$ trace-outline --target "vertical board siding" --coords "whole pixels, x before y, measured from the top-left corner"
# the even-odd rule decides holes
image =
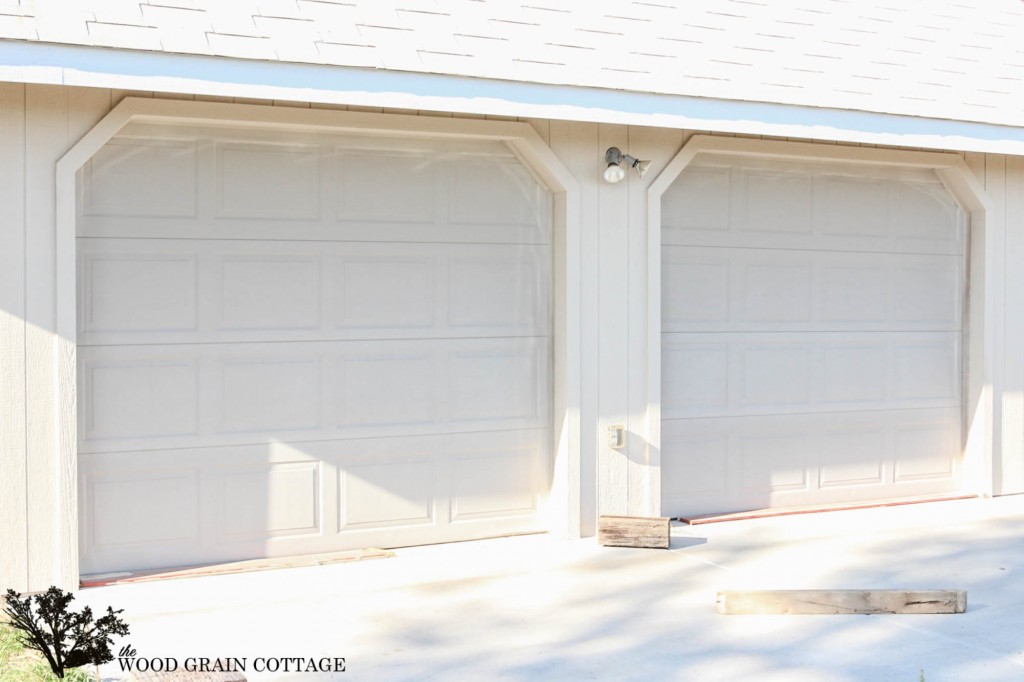
[[[994,311],[995,357],[991,358],[997,383],[993,388],[993,412],[997,420],[993,435],[995,456],[993,462],[994,494],[1024,493],[1024,350],[1024,276],[1024,270],[1019,265],[1024,257],[1024,158],[968,152],[963,155],[966,163],[984,187],[989,203],[989,210],[986,218],[989,234],[1002,235],[1003,243],[995,245],[1003,275],[998,281],[999,296],[1003,301],[1002,310]]]
[[[599,239],[599,273],[598,287],[599,313],[596,329],[586,331],[599,331],[598,353],[599,365],[598,424],[598,502],[602,514],[628,515],[628,443],[637,436],[626,432],[626,447],[618,451],[608,447],[608,434],[611,426],[627,426],[628,406],[628,320],[629,186],[635,179],[632,169],[627,169],[627,179],[614,185],[601,181],[606,148],[616,147],[629,154],[629,129],[625,126],[599,123],[598,148],[591,161],[590,182],[599,182],[597,235]]]
[[[519,119],[520,122],[525,122],[530,124],[538,134],[544,142],[550,146],[550,141],[551,137],[550,132],[550,128],[551,122],[546,119]]]
[[[586,536],[596,534],[597,486],[597,455],[600,446],[596,429],[598,409],[598,390],[597,379],[599,371],[597,334],[599,306],[597,287],[600,269],[597,234],[598,220],[598,196],[600,185],[589,180],[589,175],[600,173],[603,150],[599,151],[598,124],[551,121],[549,129],[549,145],[580,183],[580,218],[582,237],[581,249],[580,282],[581,299],[580,324],[582,330],[580,366],[581,370],[580,503],[583,513],[581,521],[581,533]]]
[[[631,170],[627,176],[629,182],[628,209],[628,353],[628,443],[628,514],[641,516],[648,515],[660,509],[660,474],[648,470],[648,464],[657,462],[661,454],[649,451],[647,364],[647,277],[648,249],[646,215],[648,189],[682,147],[685,131],[659,128],[634,127],[629,129],[627,154],[652,162],[644,177],[638,179]]]
[[[985,185],[985,160],[986,154],[977,152],[965,152],[963,156],[967,165],[983,185]]]
[[[24,175],[27,185],[25,209],[26,238],[26,283],[25,288],[26,354],[27,459],[30,464],[27,473],[27,536],[29,582],[36,587],[56,583],[57,549],[60,545],[57,514],[60,507],[57,483],[59,470],[56,425],[57,408],[55,346],[55,164],[68,148],[68,89],[57,86],[28,86],[26,93],[26,154]]]
[[[0,565],[0,587],[37,590],[64,581],[77,557],[67,551],[77,519],[67,511],[74,502],[73,481],[60,481],[58,456],[57,347],[55,332],[55,167],[60,157],[111,109],[111,90],[5,84],[0,85],[0,162],[7,171],[0,198],[6,214],[0,232],[0,380],[0,543],[16,551],[4,552]]]
[[[991,446],[989,428],[986,418],[992,418],[989,381],[986,369],[989,360],[986,347],[992,340],[986,333],[986,317],[985,302],[988,295],[984,273],[978,270],[984,270],[987,261],[986,246],[990,231],[986,226],[989,218],[986,214],[983,226],[972,225],[966,242],[968,248],[967,269],[969,276],[966,306],[966,332],[967,336],[965,366],[967,380],[963,382],[966,390],[964,395],[965,421],[965,462],[981,470],[972,475],[970,471],[965,471],[967,481],[973,479],[972,491],[983,494],[993,487],[991,462],[984,459]],[[991,201],[984,190],[985,178],[985,154],[966,152],[961,155],[985,197],[985,205],[989,205]]]
[[[28,576],[27,529],[25,522],[27,497],[26,481],[25,344],[25,225],[24,221],[25,85],[3,83],[0,87],[0,164],[5,182],[0,183],[0,201],[4,214],[0,224],[0,549],[0,588],[10,586],[20,590],[26,588]]]
[[[1021,266],[1024,261],[1024,157],[1005,157],[1005,206],[1004,217],[1006,229],[1005,267],[1005,289],[1003,375],[1003,451],[1001,479],[998,491],[1003,494],[1024,492],[1024,270]]]
[[[1005,157],[1000,155],[985,155],[985,188],[993,203],[986,219],[986,234],[994,240],[994,252],[1002,255],[997,258],[999,273],[991,273],[995,277],[995,301],[1005,301],[1006,285],[1006,194]],[[992,413],[997,421],[993,433],[993,450],[998,454],[993,460],[994,494],[1003,494],[1006,476],[1013,467],[1009,461],[1020,449],[1013,444],[1004,442],[1005,435],[1000,418],[1003,413],[1003,395],[1006,388],[1006,380],[1004,373],[1005,325],[1004,310],[998,310],[993,317],[993,331],[998,350],[991,359],[994,379],[993,386]]]

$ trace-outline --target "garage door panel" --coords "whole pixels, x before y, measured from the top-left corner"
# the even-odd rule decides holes
[[[213,483],[216,487],[217,542],[233,542],[322,533],[321,514],[321,475],[319,462],[298,461],[288,462],[263,463],[246,468],[226,469],[212,474]]]
[[[963,286],[963,262],[959,256],[824,252],[765,249],[666,246],[663,250],[663,328],[665,332],[788,330],[827,331],[850,330],[957,330],[961,327],[962,307],[956,294]]]
[[[773,493],[783,491],[807,491],[812,485],[808,464],[810,453],[810,436],[802,432],[780,434],[772,433],[744,433],[738,439],[738,454],[741,486],[748,491]]]
[[[339,528],[342,532],[359,529],[417,525],[429,525],[437,523],[437,511],[434,500],[444,492],[436,490],[438,467],[428,458],[414,459],[401,459],[385,463],[359,464],[347,466],[340,470],[340,507]]]
[[[509,452],[489,452],[481,456],[459,456],[452,461],[452,482],[453,490],[451,508],[452,522],[459,523],[468,520],[501,516],[531,514],[536,511],[538,497],[537,490],[538,472],[535,451],[525,450],[514,450]]]
[[[853,486],[874,486],[881,485],[891,478],[892,463],[883,457],[890,449],[887,440],[890,436],[882,424],[858,424],[856,430],[842,428],[821,434],[820,467],[819,486],[823,488],[841,488]],[[944,426],[948,431],[948,424]]]
[[[549,422],[548,347],[545,337],[520,338],[362,341],[340,342],[162,345],[82,347],[79,351],[81,452],[93,452],[335,438],[542,428]]]
[[[541,496],[540,482],[544,480],[543,467],[550,432],[546,429],[441,435],[418,438],[396,438],[338,442],[331,450],[339,472],[339,533],[358,537],[368,529],[389,527],[396,531],[402,526],[433,525],[436,533],[446,533],[445,526],[452,523],[491,519],[511,519],[510,524],[523,526],[523,518],[535,513]],[[363,504],[361,500],[376,495],[378,504]]]
[[[676,420],[663,422],[663,501],[665,514],[713,513],[758,508],[866,500],[957,490],[960,415],[958,408]]]
[[[338,358],[332,388],[335,398],[326,400],[337,420],[337,427],[359,435],[394,435],[401,432],[443,432],[497,430],[512,428],[538,428],[547,425],[550,406],[546,385],[548,353],[544,338],[472,339],[442,341],[351,343]]]
[[[548,358],[545,349],[537,343],[505,344],[504,348],[479,348],[480,344],[451,354],[448,374],[450,397],[450,420],[462,423],[497,423],[520,422],[533,428],[544,423],[549,409],[544,379],[547,373]]]
[[[314,356],[292,358],[288,356],[254,357],[236,360],[221,356],[208,360],[218,364],[220,372],[217,378],[210,376],[207,381],[215,381],[220,395],[215,395],[212,408],[219,407],[218,432],[247,434],[315,430],[322,427],[321,407],[323,392],[321,381],[323,370],[320,357]],[[207,375],[217,371],[211,368]]]
[[[194,356],[186,352],[163,353],[158,359],[135,356],[118,357],[115,353],[80,356],[79,374],[81,387],[80,400],[81,411],[79,429],[83,442],[118,441],[167,438],[182,439],[198,436],[201,430],[199,407],[200,368]]]
[[[825,267],[825,271],[819,281],[815,282],[816,302],[821,324],[834,328],[856,328],[860,326],[873,326],[877,328],[887,328],[898,327],[908,321],[899,314],[903,312],[899,306],[894,309],[890,303],[894,268],[898,272],[901,263],[897,258],[894,263],[884,263],[885,259],[860,257],[845,263],[837,263]]]
[[[962,346],[965,278],[963,213],[932,171],[717,156],[689,165],[663,197],[662,300],[662,432],[663,514],[686,514],[873,499],[957,490],[961,452]]]
[[[664,331],[684,331],[717,328],[730,321],[730,317],[735,314],[736,303],[732,299],[740,293],[732,284],[730,273],[732,269],[728,252],[717,253],[710,249],[699,252],[690,248],[665,246],[663,250],[663,267],[662,318]]]
[[[543,252],[536,251],[532,254],[525,254],[522,249],[513,249],[503,253],[490,249],[475,249],[475,253],[467,250],[453,256],[450,261],[448,286],[449,298],[447,321],[451,327],[468,331],[496,327],[524,332],[543,330],[548,318],[547,305],[536,293],[546,289],[547,283],[543,273],[548,270]]]
[[[237,239],[240,227],[245,229],[244,239],[258,241],[409,243],[412,231],[414,241],[424,243],[469,243],[546,245],[550,243],[550,234],[547,226],[529,225],[496,225],[482,231],[478,225],[455,225],[431,223],[425,226],[413,222],[325,221],[298,221],[291,219],[263,220],[253,225],[249,219],[171,218],[110,216],[98,217],[80,216],[79,220],[89,225],[89,230],[78,235],[87,238],[117,239],[122,238],[213,240]]]
[[[725,156],[691,165],[662,197],[663,245],[742,247],[752,248],[962,255],[965,224],[963,214],[936,175],[932,171],[867,168],[843,168],[833,165],[799,164]]]
[[[942,338],[938,335],[928,338],[923,333],[920,338],[906,338],[895,349],[894,393],[896,397],[908,403],[916,401],[944,400],[951,404],[959,404],[961,393],[961,375],[957,363],[961,355],[959,335]]]
[[[506,227],[541,225],[547,223],[550,210],[548,195],[526,167],[513,157],[496,155],[487,157],[476,153],[453,157],[449,162],[448,202],[447,206],[448,220],[455,225],[471,225],[483,230]]]
[[[215,158],[216,183],[211,186],[216,189],[215,218],[240,218],[260,220],[272,219],[318,221],[321,216],[319,195],[321,182],[320,175],[320,150],[318,146],[298,144],[266,143],[214,142],[212,154]]]
[[[896,447],[899,454],[895,466],[895,481],[913,481],[933,479],[948,479],[954,475],[961,446],[959,433],[940,421],[936,422],[907,425],[897,431],[896,438]]]
[[[812,211],[814,186],[813,175],[804,171],[785,172],[775,169],[745,169],[733,169],[733,176],[737,191],[733,192],[733,228],[742,232],[766,232],[778,235],[810,235],[814,232]]]
[[[190,469],[150,468],[135,466],[126,468],[85,469],[80,482],[82,514],[88,522],[89,532],[82,536],[82,545],[94,551],[139,551],[155,543],[178,547],[197,544],[199,536],[199,482],[195,471]]]
[[[131,249],[113,252],[83,251],[79,256],[80,287],[78,292],[80,309],[79,332],[84,335],[93,334],[106,335],[174,332],[183,334],[196,332],[198,328],[198,258],[191,252],[169,253],[134,245]]]
[[[686,182],[675,182],[662,196],[662,225],[664,245],[687,243],[692,239],[694,243],[721,238],[709,233],[729,232],[731,223],[731,198],[732,186],[731,171],[730,167],[702,166],[693,165],[686,170]]]
[[[960,403],[960,377],[956,367],[961,351],[961,336],[954,332],[913,332],[865,333],[723,333],[663,334],[663,415],[666,420],[696,417],[955,406]]]
[[[536,530],[550,434],[548,429],[521,431],[188,448],[172,450],[82,454],[79,483],[84,515],[89,515],[89,532],[82,534],[82,572],[93,573],[121,565],[141,568],[235,560],[255,556],[283,556],[379,546],[413,545]],[[474,488],[475,475],[484,474],[483,482]]]
[[[663,506],[669,511],[687,509],[691,502],[699,504],[698,500],[713,500],[717,505],[728,498],[730,485],[729,478],[731,473],[729,433],[721,430],[716,423],[694,420],[683,422],[665,421],[662,426],[663,436],[662,454],[663,458],[662,477]]]
[[[883,342],[840,344],[825,348],[822,352],[821,400],[825,403],[840,406],[848,406],[852,403],[863,403],[884,404],[889,397],[887,389],[890,383],[887,373],[889,366],[889,350]]]
[[[195,219],[198,214],[198,183],[199,145],[195,139],[164,139],[159,137],[139,136],[141,137],[111,140],[87,162],[82,172],[80,209],[84,217],[99,218],[95,223],[103,223],[107,219],[121,218],[118,222],[131,225],[131,218],[145,217]]]
[[[541,530],[540,504],[550,482],[552,196],[504,142],[291,132],[131,123],[81,171],[78,186],[78,443],[83,526],[81,556],[83,573],[462,540]]]
[[[426,425],[448,418],[438,399],[438,394],[443,388],[444,372],[437,365],[435,354],[425,349],[418,353],[414,345],[406,353],[397,348],[390,353],[377,351],[363,354],[351,353],[337,361],[333,383],[334,399],[327,402],[336,406],[332,413],[333,423],[340,428]]]
[[[146,249],[147,240],[80,239],[79,266],[81,275],[79,345],[269,341],[468,337],[543,336],[550,333],[549,287],[550,250],[547,246],[482,244],[363,244],[161,240]]]
[[[221,253],[212,258],[204,258],[208,276],[203,280],[200,305],[204,307],[203,328],[196,330],[196,336],[202,337],[204,331],[235,332],[251,332],[254,337],[261,332],[314,330],[320,327],[322,303],[322,258],[317,254],[299,252],[292,255],[281,255],[279,251],[275,253]]]
[[[741,301],[740,316],[753,323],[764,322],[806,323],[811,316],[812,302],[812,267],[807,263],[762,263],[748,263],[742,273],[744,297]]]
[[[381,222],[432,225],[435,221],[437,196],[440,189],[438,179],[438,164],[427,151],[383,151],[363,152],[342,147],[335,149],[338,166],[338,178],[333,187],[337,202],[337,217],[346,221]],[[381,200],[383,190],[390,194],[385,202]]]
[[[823,235],[854,238],[872,237],[884,238],[889,228],[890,198],[890,181],[867,177],[845,176],[825,176],[820,179],[813,206],[814,213],[822,219],[821,230]]]
[[[962,302],[958,293],[963,291],[962,268],[952,261],[944,263],[916,258],[906,260],[906,265],[897,271],[897,282],[893,288],[896,294],[896,317],[903,321],[957,328],[961,325]]]
[[[358,241],[516,243],[549,244],[550,238],[551,199],[547,190],[502,142],[466,143],[411,138],[402,141],[339,135],[283,136],[252,130],[242,137],[224,129],[182,128],[171,130],[137,124],[103,148],[81,173],[79,236],[94,237]]]
[[[735,362],[729,339],[710,335],[673,335],[663,335],[662,352],[662,370],[664,378],[671,377],[672,381],[663,382],[662,401],[662,414],[665,419],[681,418],[704,411],[724,411],[729,408],[731,401],[730,365]]]
[[[416,256],[413,249],[408,249],[408,255],[398,256],[392,249],[375,257],[372,253],[336,255],[332,290],[338,292],[332,301],[329,324],[336,329],[360,329],[373,330],[414,329],[421,335],[439,326],[439,315],[443,314],[445,308],[437,280],[445,266],[434,253],[426,252]]]
[[[944,186],[940,184],[924,182],[909,182],[894,185],[892,189],[894,196],[897,238],[907,251],[914,251],[932,244],[963,244],[963,220],[959,218],[959,209]]]
[[[732,400],[742,410],[751,410],[759,413],[785,411],[803,411],[806,406],[815,402],[811,392],[813,366],[817,349],[812,341],[795,339],[791,341],[778,339],[753,339],[737,348],[738,370],[736,397]]]

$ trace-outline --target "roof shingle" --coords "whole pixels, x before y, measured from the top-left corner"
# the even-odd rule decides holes
[[[93,0],[85,10],[57,0],[0,0],[0,39],[21,40],[434,73],[660,93],[852,109],[1024,126],[1024,13],[1021,0],[631,0],[239,0]]]

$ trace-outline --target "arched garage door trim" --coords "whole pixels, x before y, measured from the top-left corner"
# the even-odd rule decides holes
[[[646,366],[647,370],[648,406],[646,421],[648,432],[648,451],[643,484],[649,492],[650,507],[646,513],[661,515],[662,288],[662,197],[697,155],[729,155],[780,161],[824,161],[841,164],[934,170],[969,217],[968,247],[970,251],[969,263],[966,370],[964,410],[964,481],[966,489],[985,496],[997,492],[1000,473],[998,411],[998,327],[1001,323],[1003,266],[1000,259],[1003,229],[997,222],[986,223],[987,202],[983,188],[960,156],[953,154],[850,147],[831,145],[696,135],[688,141],[649,188],[647,208],[647,282],[648,290]]]
[[[79,574],[79,535],[76,379],[76,172],[129,122],[162,123],[197,123],[310,132],[343,132],[458,140],[503,141],[553,194],[554,212],[553,332],[554,348],[552,464],[552,487],[544,513],[549,530],[574,537],[579,535],[581,514],[579,472],[580,392],[579,191],[573,177],[528,123],[469,120],[169,100],[126,98],[59,160],[56,170],[56,264],[57,336],[55,352],[56,428],[58,435],[60,500],[59,573],[65,586],[77,586]]]

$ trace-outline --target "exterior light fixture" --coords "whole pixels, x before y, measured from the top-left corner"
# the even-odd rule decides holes
[[[626,171],[621,164],[625,162],[636,171],[639,177],[643,177],[647,170],[651,162],[648,160],[641,160],[628,154],[624,154],[616,147],[611,147],[606,152],[605,157],[605,161],[608,165],[603,174],[604,180],[612,184],[620,182],[626,175]]]

